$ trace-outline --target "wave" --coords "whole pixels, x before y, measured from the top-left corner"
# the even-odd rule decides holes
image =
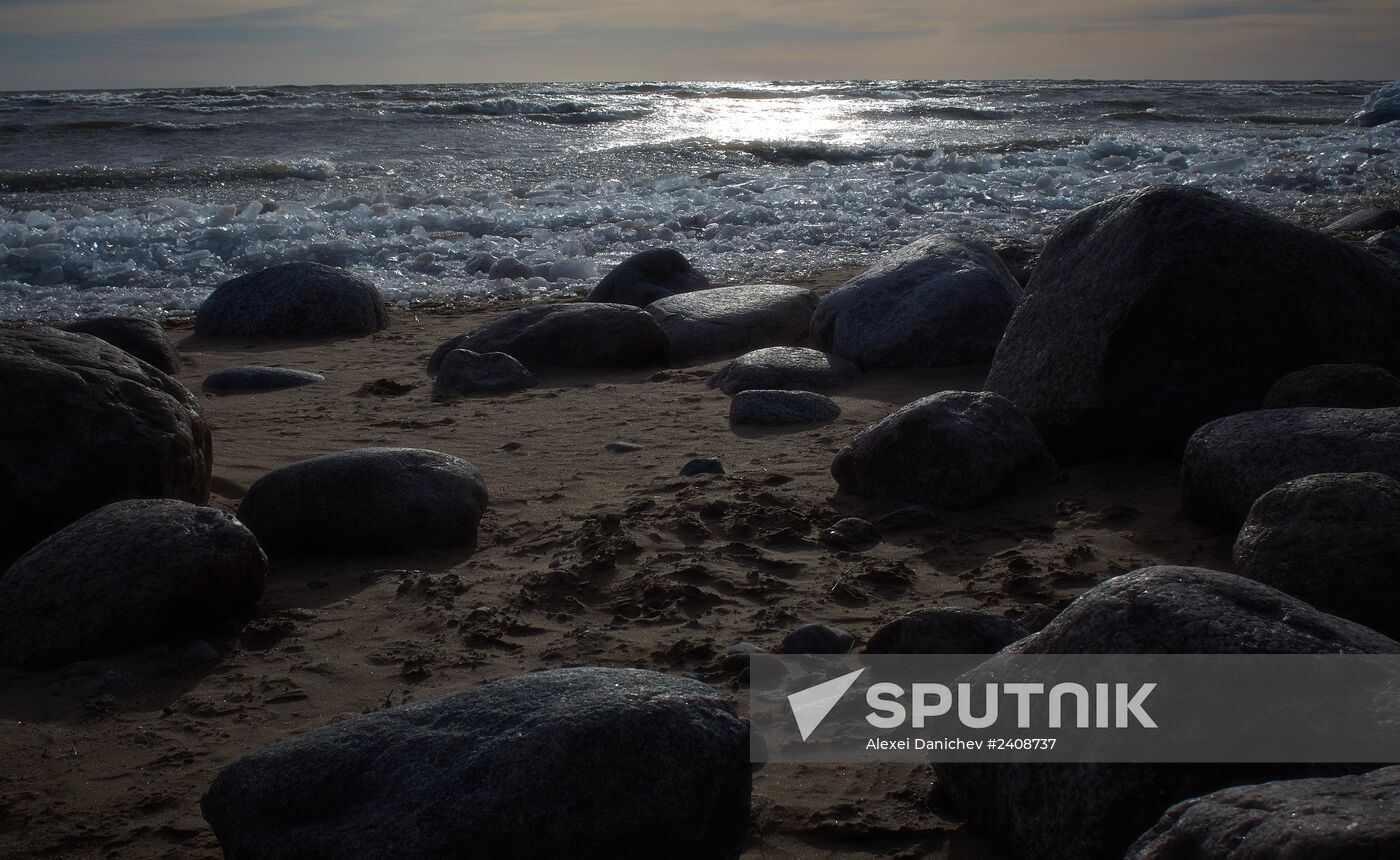
[[[641,118],[653,113],[652,108],[610,108],[585,101],[567,101],[541,102],[503,97],[478,101],[430,102],[419,107],[408,108],[409,112],[449,116],[516,117],[557,124],[584,124],[623,121]]]
[[[157,133],[201,132],[224,130],[239,125],[239,123],[227,122],[182,123],[162,121],[140,121],[113,119],[92,119],[36,125],[19,124],[0,126],[0,130],[20,132],[49,133],[103,131],[133,131]]]
[[[945,105],[931,105],[916,103],[883,110],[871,110],[861,111],[857,115],[863,118],[880,119],[894,117],[903,117],[954,120],[955,121],[990,121],[1008,119],[1018,115],[1015,111],[995,109]]]
[[[274,181],[286,179],[325,181],[342,174],[342,169],[334,163],[323,159],[304,159],[289,161],[276,160],[224,163],[195,168],[116,168],[93,165],[77,165],[69,168],[50,170],[0,171],[0,192],[47,192],[94,188],[134,188],[153,184],[202,180],[218,182]]]
[[[709,141],[707,147],[727,151],[748,154],[768,163],[779,164],[804,164],[814,161],[822,161],[832,164],[845,164],[878,161],[899,153],[896,149],[889,147],[843,145],[824,141],[731,141],[719,142]],[[905,152],[922,158],[929,153]]]

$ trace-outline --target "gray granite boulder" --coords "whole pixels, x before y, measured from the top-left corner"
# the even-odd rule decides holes
[[[325,377],[319,374],[290,368],[258,366],[237,366],[221,369],[210,374],[204,380],[202,386],[204,390],[214,393],[236,393],[278,390],[305,386],[325,381]]]
[[[1265,410],[1234,415],[1208,423],[1191,436],[1184,453],[1181,480],[1185,512],[1198,521],[1234,528],[1244,521],[1256,499],[1283,482],[1310,475],[1331,472],[1379,472],[1400,480],[1400,408],[1374,409],[1298,408]]]
[[[1214,418],[1259,408],[1271,386],[1288,372],[1323,363],[1368,363],[1394,370],[1400,367],[1400,272],[1356,245],[1296,225],[1198,188],[1158,185],[1090,207],[1064,222],[1049,241],[994,359],[985,387],[1005,396],[1025,410],[1057,457],[1066,462],[1100,458],[1121,452],[1176,454],[1192,431]]]
[[[913,611],[882,626],[867,642],[865,652],[873,654],[987,654],[994,653],[1028,635],[1027,631],[1005,617],[990,611],[956,607],[937,607]]]
[[[0,331],[0,442],[0,557],[13,557],[73,521],[111,502],[134,498],[174,498],[200,505],[208,501],[212,459],[211,432],[194,396],[173,378],[99,338],[39,327]]]
[[[200,804],[228,860],[373,857],[389,860],[456,857],[729,860],[740,855],[749,818],[751,790],[748,727],[721,694],[699,681],[635,669],[565,668],[518,675],[450,695],[359,716],[288,739],[237,760],[218,774]]]
[[[1237,573],[1288,593],[1323,610],[1369,626],[1393,637],[1400,636],[1400,482],[1383,474],[1364,472],[1317,474],[1286,482],[1261,495],[1254,503],[1233,547]]]
[[[1324,613],[1281,592],[1239,576],[1196,568],[1152,567],[1114,577],[1085,593],[1040,631],[1008,646],[1002,654],[1400,654],[1400,644],[1370,629]],[[1241,782],[1319,775],[1308,765],[1017,763],[935,765],[935,772],[959,808],[979,827],[1003,841],[1016,856],[1034,860],[1114,860],[1172,804]],[[995,665],[995,657],[978,672]]]
[[[641,252],[630,257],[615,267],[593,288],[588,297],[588,302],[629,304],[641,309],[660,299],[675,294],[707,289],[711,286],[704,274],[700,272],[679,252],[669,248],[659,248]]]
[[[150,364],[163,372],[174,375],[181,371],[181,362],[178,352],[162,326],[152,320],[124,317],[101,317],[82,320],[65,327],[68,331],[95,336]]]
[[[1369,365],[1347,364],[1310,367],[1288,374],[1273,385],[1262,404],[1264,409],[1303,407],[1380,408],[1400,405],[1400,378],[1381,368]]]
[[[990,360],[1021,296],[1021,288],[994,249],[979,241],[957,236],[929,236],[880,258],[872,267],[822,298],[812,319],[813,334],[819,348],[854,361],[861,369],[931,367],[978,363]]]
[[[653,302],[645,308],[658,322],[668,338],[672,363],[678,364],[709,356],[740,353],[768,346],[796,346],[804,344],[809,337],[812,315],[818,301],[812,291],[801,287],[773,284],[760,284],[714,288],[672,295]]]
[[[142,499],[111,503],[65,527],[22,555],[0,579],[0,664],[36,668],[50,667],[111,653],[218,622],[252,608],[263,592],[268,561],[252,533],[226,512],[169,499]]]
[[[1327,232],[1368,232],[1389,230],[1400,227],[1400,210],[1372,207],[1351,213],[1329,224],[1323,228]]]
[[[1022,412],[1006,399],[992,393],[948,391],[917,400],[867,428],[836,455],[830,470],[843,491],[865,497],[921,502],[947,508],[968,508],[1010,489],[1034,477],[1050,473],[1055,465],[1034,427]]]
[[[523,390],[536,386],[538,381],[534,374],[512,356],[502,352],[479,353],[463,349],[451,350],[442,362],[433,386],[433,397],[438,398],[452,395],[482,393],[505,393]]]
[[[708,385],[731,395],[750,389],[789,390],[827,390],[851,384],[859,378],[861,370],[848,360],[813,349],[798,347],[770,347],[748,353],[733,360],[708,381]]]
[[[372,334],[389,326],[387,310],[377,287],[366,279],[346,270],[315,263],[297,262],[282,264],[234,278],[215,288],[196,313],[195,330],[198,335],[210,337],[309,337]]]
[[[1371,127],[1400,120],[1400,80],[1382,86],[1368,95],[1364,100],[1359,110],[1346,121],[1350,124],[1365,127]]]
[[[1312,860],[1389,860],[1400,855],[1400,767],[1387,767],[1361,775],[1279,781],[1228,788],[1176,804],[1131,846],[1124,860],[1275,860],[1293,858]]]
[[[733,425],[760,425],[775,426],[829,422],[840,415],[840,407],[828,397],[814,392],[799,391],[750,389],[737,393],[730,404],[729,418]]]
[[[450,339],[438,347],[428,365],[428,374],[436,374],[443,361],[452,350],[463,349],[480,353],[505,352],[530,369],[546,367],[585,368],[630,367],[668,364],[669,350],[667,338],[654,318],[642,309],[624,304],[603,304],[586,302],[533,306],[513,311],[474,331]]]
[[[475,547],[478,523],[488,503],[487,487],[476,469],[465,460],[435,451],[406,448],[363,448],[324,455],[278,468],[254,482],[243,498],[237,513],[271,556],[310,554],[392,553],[457,546]]]

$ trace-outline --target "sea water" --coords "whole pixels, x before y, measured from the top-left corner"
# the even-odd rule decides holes
[[[1377,82],[850,81],[832,82],[349,86],[0,93],[0,319],[64,320],[104,313],[156,316],[191,311],[221,280],[285,261],[308,260],[348,267],[374,280],[390,301],[403,303],[582,294],[609,266],[646,247],[674,246],[718,281],[779,281],[836,266],[854,265],[932,231],[954,231],[990,239],[1040,241],[1068,214],[1118,193],[1156,183],[1199,184],[1288,217],[1312,219],[1357,207],[1400,186],[1400,122],[1364,129],[1343,123]],[[530,266],[530,277],[492,278],[493,263],[510,256]]]

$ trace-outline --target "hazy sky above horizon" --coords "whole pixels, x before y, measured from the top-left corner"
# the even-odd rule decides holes
[[[403,0],[394,4],[372,0],[0,0],[0,90],[307,83],[408,83],[490,81],[911,78],[1281,78],[1400,79],[1400,0],[865,0],[715,0],[703,3],[672,0]]]

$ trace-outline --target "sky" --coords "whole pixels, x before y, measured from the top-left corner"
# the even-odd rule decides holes
[[[282,84],[636,80],[944,79],[1009,78],[1165,78],[1400,79],[1400,0],[861,0],[346,0],[0,0],[0,90]]]

